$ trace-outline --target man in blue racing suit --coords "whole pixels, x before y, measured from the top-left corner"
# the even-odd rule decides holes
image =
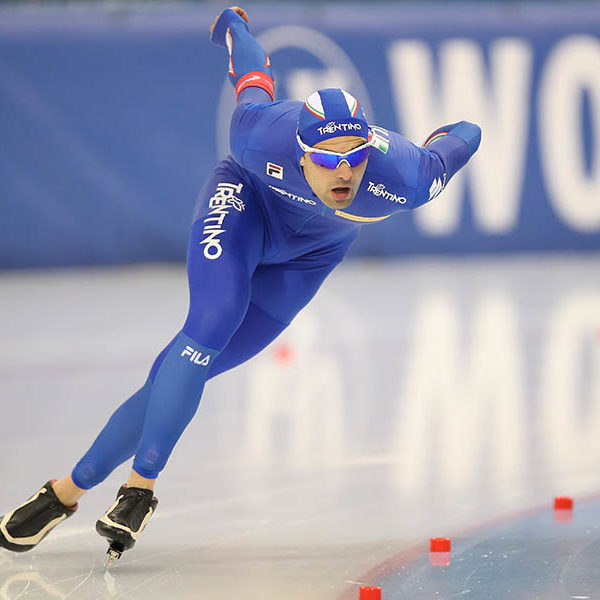
[[[0,519],[0,545],[15,551],[27,551],[76,510],[78,500],[84,493],[104,480],[116,467],[133,456],[133,467],[128,482],[120,488],[115,502],[97,522],[97,531],[110,541],[109,561],[134,545],[156,507],[154,485],[179,438],[196,412],[206,380],[247,361],[274,340],[315,294],[327,276],[342,261],[361,228],[389,218],[393,213],[416,208],[435,198],[477,150],[481,136],[479,126],[463,121],[436,129],[421,148],[396,133],[369,124],[358,100],[339,87],[314,91],[305,102],[286,100],[274,101],[274,85],[269,57],[249,32],[245,10],[235,7],[222,11],[211,28],[211,41],[229,50],[228,72],[238,100],[230,126],[231,155],[217,165],[202,192],[195,212],[188,246],[189,312],[181,330],[156,358],[145,384],[116,410],[93,444],[66,478],[49,482],[24,503]]]

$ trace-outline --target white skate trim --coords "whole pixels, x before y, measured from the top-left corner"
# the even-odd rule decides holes
[[[112,521],[108,516],[117,506],[119,502],[123,497],[123,495],[121,495],[99,520],[101,522],[111,527],[117,528],[127,532],[131,535],[133,539],[137,541],[138,538],[143,531],[148,521],[153,513],[153,508],[151,507],[140,525],[139,529],[135,532],[124,525]]]
[[[14,544],[21,545],[37,545],[49,531],[61,522],[67,518],[66,513],[48,523],[37,535],[27,537],[15,538],[8,533],[7,526],[12,516],[16,511],[37,499],[42,494],[47,493],[47,489],[43,488],[28,500],[6,515],[4,517],[0,523],[0,531],[7,541]]]

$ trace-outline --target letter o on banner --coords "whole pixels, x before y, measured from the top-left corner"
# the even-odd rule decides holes
[[[539,91],[539,150],[549,197],[556,213],[567,225],[580,232],[591,233],[600,230],[600,40],[592,36],[577,35],[568,37],[558,43],[546,62]],[[585,90],[590,94],[592,112],[592,135],[595,142],[595,149],[591,171],[587,174],[581,128],[582,96]]]

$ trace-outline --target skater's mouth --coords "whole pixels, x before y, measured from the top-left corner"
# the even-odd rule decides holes
[[[331,192],[334,200],[339,201],[344,201],[348,199],[351,193],[351,186],[338,186],[333,188],[332,188]]]

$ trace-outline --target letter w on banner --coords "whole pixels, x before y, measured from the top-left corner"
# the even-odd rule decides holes
[[[531,92],[532,50],[528,43],[516,38],[505,38],[491,42],[489,50],[489,69],[485,69],[484,48],[472,40],[454,39],[440,45],[439,74],[435,73],[432,51],[428,45],[420,41],[403,41],[392,44],[388,51],[394,99],[401,133],[418,143],[431,131],[444,124],[467,119],[479,124],[483,131],[482,142],[476,156],[463,173],[456,175],[440,199],[414,213],[416,224],[427,234],[434,236],[452,235],[460,226],[461,200],[464,195],[464,176],[469,180],[476,227],[485,233],[507,233],[516,226],[522,189],[529,118],[529,100]]]

